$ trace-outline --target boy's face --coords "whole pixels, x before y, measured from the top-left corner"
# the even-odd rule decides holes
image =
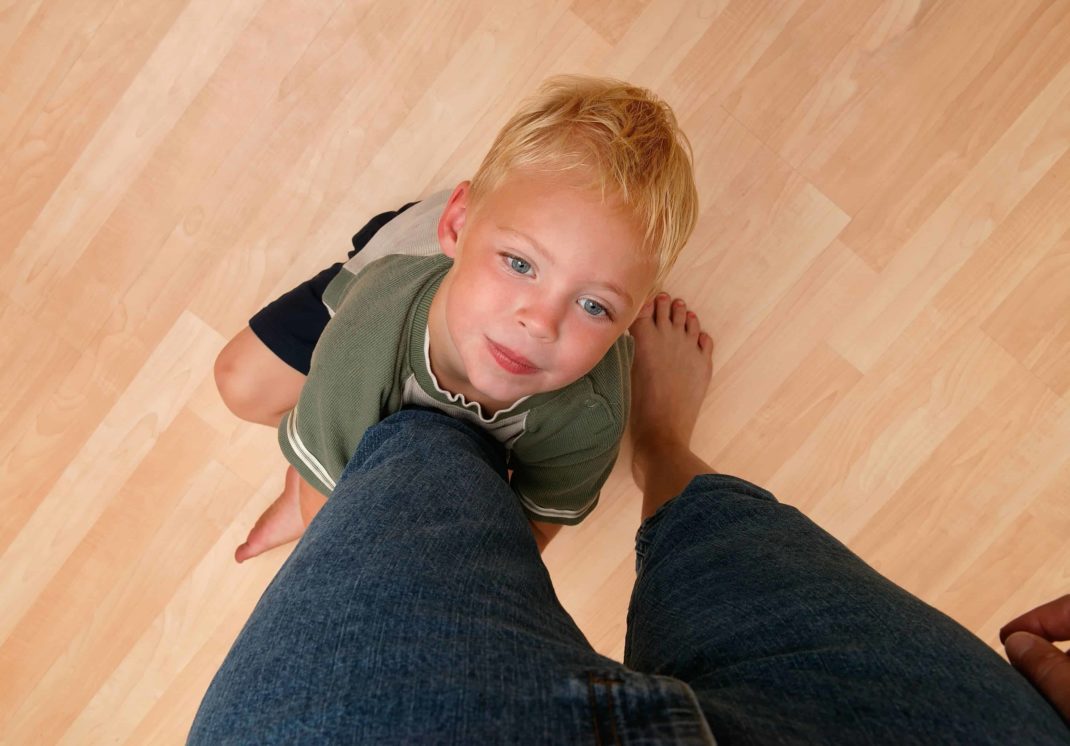
[[[651,292],[655,273],[654,261],[639,256],[641,234],[614,201],[603,205],[598,194],[575,185],[575,177],[514,171],[473,210],[469,209],[469,182],[463,182],[455,190],[440,219],[439,238],[444,252],[456,260],[439,289],[432,312],[432,364],[443,385],[495,408],[505,407],[523,396],[562,388],[589,372],[630,325]],[[444,326],[449,334],[434,336],[436,323]]]

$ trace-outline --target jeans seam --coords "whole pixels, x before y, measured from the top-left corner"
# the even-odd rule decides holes
[[[588,688],[589,704],[591,708],[596,745],[602,746],[599,712],[599,698],[594,687],[598,684],[608,685],[608,718],[614,744],[622,744],[617,730],[613,702],[613,687],[621,682],[588,674]]]

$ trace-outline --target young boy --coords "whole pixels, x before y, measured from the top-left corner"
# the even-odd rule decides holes
[[[244,419],[278,425],[280,445],[291,464],[283,491],[235,553],[238,562],[298,537],[323,504],[367,428],[406,404],[434,407],[483,427],[506,447],[514,487],[541,551],[562,525],[578,523],[590,513],[615,461],[628,415],[632,341],[626,332],[673,264],[694,227],[698,208],[689,146],[669,107],[645,90],[607,79],[561,76],[548,80],[503,128],[473,179],[397,213],[380,215],[354,243],[360,253],[279,300],[284,316],[320,293],[331,323],[315,320],[317,311],[292,311],[287,326],[301,313],[313,317],[296,333],[258,317],[223,350],[216,366],[217,382],[226,404]],[[314,351],[305,381],[300,338]]]

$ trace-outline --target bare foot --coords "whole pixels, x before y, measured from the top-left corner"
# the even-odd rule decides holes
[[[235,560],[240,563],[268,550],[297,539],[304,533],[305,525],[300,509],[299,490],[300,478],[293,466],[289,466],[286,471],[284,490],[260,517],[251,530],[245,542],[235,550]]]
[[[714,471],[690,451],[690,442],[712,373],[713,340],[701,328],[697,316],[688,310],[682,298],[671,302],[668,294],[660,294],[632,325],[630,330],[635,340],[635,357],[632,369],[632,396],[630,426],[633,448],[632,476],[644,494],[644,517],[653,513],[661,504],[681,490],[694,475]]]

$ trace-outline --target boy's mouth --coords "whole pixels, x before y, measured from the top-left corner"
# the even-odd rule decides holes
[[[519,354],[494,342],[487,337],[488,347],[492,356],[501,368],[511,373],[518,374],[530,374],[536,372],[538,369],[531,361]]]

